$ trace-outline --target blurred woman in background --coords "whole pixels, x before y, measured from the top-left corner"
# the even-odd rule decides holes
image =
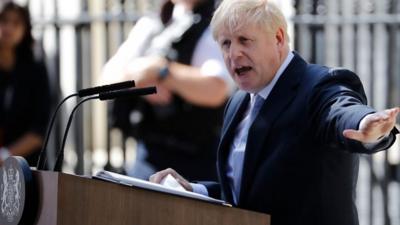
[[[16,155],[25,157],[31,166],[36,165],[37,159],[41,148],[50,110],[50,97],[47,73],[43,63],[36,62],[33,53],[33,46],[34,42],[31,31],[31,24],[29,12],[27,9],[12,2],[5,3],[0,13],[0,163],[6,159],[9,155]]]
[[[216,179],[215,164],[217,147],[224,105],[233,88],[233,83],[224,65],[223,59],[218,46],[212,37],[209,26],[215,6],[215,0],[170,0],[162,2],[160,15],[154,16],[145,16],[138,21],[130,33],[128,38],[121,46],[116,53],[106,64],[103,71],[104,80],[108,83],[134,79],[138,87],[150,86],[155,85],[158,93],[131,101],[122,106],[132,110],[124,115],[122,107],[114,108],[117,127],[123,128],[138,140],[137,156],[135,162],[129,162],[127,168],[128,175],[144,179],[160,169],[171,167],[175,168],[191,180]],[[119,117],[128,119],[122,120],[118,122]]]

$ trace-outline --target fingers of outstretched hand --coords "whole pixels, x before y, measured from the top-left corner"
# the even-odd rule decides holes
[[[367,115],[363,120],[360,126],[360,130],[367,130],[374,127],[392,123],[394,124],[397,116],[399,112],[399,108],[395,108],[389,109],[371,114]]]
[[[357,140],[363,142],[372,142],[377,141],[379,137],[383,136],[388,134],[395,124],[396,118],[400,112],[400,107],[393,108],[371,114],[367,115],[363,120],[359,128],[359,130],[347,129],[343,131],[343,136],[347,138]]]
[[[394,107],[396,108],[389,109],[389,115],[392,117],[396,118],[397,116],[400,112],[400,107]]]
[[[387,109],[383,111],[372,114],[370,115],[375,115],[376,119],[383,120],[395,120],[397,116],[400,111],[400,108],[398,107],[394,107],[396,108]]]
[[[390,111],[385,110],[385,111],[375,113],[368,115],[365,118],[367,126],[368,125],[372,124],[370,123],[375,123],[380,122],[384,120],[388,120],[390,117]]]
[[[396,119],[400,111],[400,108],[398,107],[394,107],[396,108],[389,109],[382,111],[382,115],[380,115],[380,118],[376,124],[371,124],[371,126],[376,126],[380,127],[383,131],[388,132],[392,129],[396,122]]]
[[[379,140],[379,138],[383,136],[388,134],[393,127],[393,125],[391,121],[385,120],[380,120],[374,121],[376,120],[372,121],[369,121],[361,128],[359,130],[347,129],[343,131],[343,136],[347,138],[355,140],[366,143],[375,142]]]

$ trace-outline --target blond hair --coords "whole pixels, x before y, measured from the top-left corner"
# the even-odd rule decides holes
[[[279,28],[283,28],[287,40],[288,40],[286,19],[281,11],[275,4],[270,1],[266,0],[223,0],[215,12],[211,22],[211,26],[213,34],[214,39],[217,39],[218,33],[222,28],[228,29],[232,32],[248,24],[255,23],[267,32],[275,33]]]

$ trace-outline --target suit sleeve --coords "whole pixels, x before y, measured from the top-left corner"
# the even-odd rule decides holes
[[[216,182],[214,182],[202,181],[197,183],[204,185],[207,189],[209,196],[213,198],[220,199],[221,199],[221,193],[220,184]]]
[[[344,149],[349,152],[368,153],[372,153],[386,149],[394,143],[397,130],[393,129],[389,137],[374,145],[367,146],[358,141],[348,139],[343,136],[344,129],[353,129],[357,130],[362,119],[367,115],[375,112],[375,110],[367,105],[367,100],[360,79],[351,71],[340,69],[330,70],[328,75],[321,79],[312,91],[310,103],[311,117],[316,136],[316,140],[329,145],[337,149]]]

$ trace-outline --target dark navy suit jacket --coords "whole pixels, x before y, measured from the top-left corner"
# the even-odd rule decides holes
[[[359,160],[356,153],[371,153],[388,148],[394,142],[397,131],[395,128],[387,139],[376,145],[366,148],[362,143],[344,138],[342,132],[346,128],[356,129],[364,116],[375,111],[366,105],[367,102],[362,85],[358,77],[350,71],[342,69],[334,69],[306,63],[297,53],[288,66],[265,101],[249,131],[244,160],[240,197],[237,205],[238,207],[270,214],[273,225],[358,225],[357,211],[354,202]],[[249,94],[238,90],[227,104],[218,155],[217,165],[220,184],[205,183],[211,196],[224,199],[232,203],[232,193],[226,174],[227,162],[231,144],[234,137],[234,131],[241,120],[249,101]]]

